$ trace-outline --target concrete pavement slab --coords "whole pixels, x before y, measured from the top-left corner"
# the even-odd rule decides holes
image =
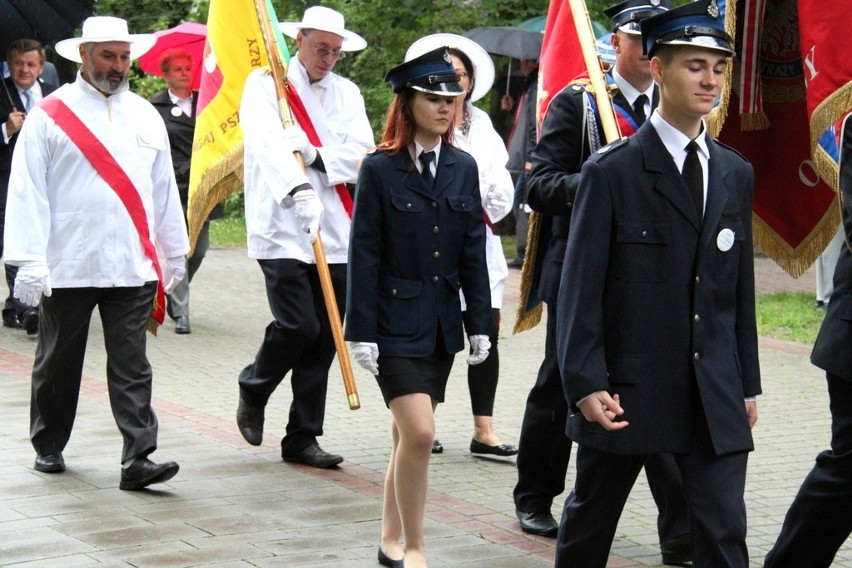
[[[318,470],[281,462],[279,441],[284,432],[291,393],[286,379],[269,402],[263,446],[245,444],[235,425],[238,372],[253,359],[269,317],[261,271],[240,249],[212,249],[192,284],[191,335],[176,335],[170,322],[147,342],[154,373],[154,406],[160,421],[159,450],[151,457],[157,461],[175,459],[182,469],[172,481],[138,493],[118,491],[121,441],[110,414],[104,379],[105,360],[99,316],[93,316],[77,421],[65,455],[69,471],[57,476],[32,471],[34,455],[28,439],[29,379],[36,339],[13,329],[0,331],[0,566],[19,566],[305,566],[376,567],[383,477],[389,450],[390,417],[372,375],[355,367],[362,409],[349,411],[336,362],[330,379],[325,432],[320,445],[346,458],[338,470]],[[426,526],[428,552],[431,566],[551,567],[554,540],[522,534],[515,519],[511,493],[517,476],[513,459],[494,460],[472,457],[467,450],[473,430],[463,359],[457,357],[445,403],[437,410],[437,434],[446,451],[432,458]],[[750,456],[747,489],[751,566],[758,566],[777,535],[785,512],[817,453],[828,444],[830,425],[823,375],[808,363],[809,346],[761,339],[764,394],[759,398],[760,420],[755,431],[756,451]],[[512,271],[503,312],[504,330],[500,339],[501,373],[494,418],[498,432],[509,444],[517,441],[525,400],[542,357],[544,325],[518,335],[509,335],[517,301],[518,271]],[[656,510],[645,480],[640,478],[621,518],[609,566],[657,566],[660,560],[656,539]],[[790,279],[765,258],[755,268],[760,293],[780,289],[813,290],[813,278]],[[852,568],[852,547],[847,542],[834,565]],[[558,519],[563,504],[560,498],[552,509]],[[573,462],[565,486],[573,483]]]

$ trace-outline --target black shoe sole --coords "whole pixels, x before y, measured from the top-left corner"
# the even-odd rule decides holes
[[[40,465],[37,461],[34,466],[34,470],[44,473],[51,473],[49,474],[57,473],[61,473],[67,470],[65,464],[61,464]]]
[[[322,469],[330,469],[335,467],[345,460],[341,455],[336,458],[321,462],[315,462],[297,457],[293,456],[282,456],[283,461],[289,463],[294,463]]]

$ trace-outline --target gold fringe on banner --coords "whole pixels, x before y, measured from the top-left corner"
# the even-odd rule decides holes
[[[814,229],[798,247],[793,248],[756,214],[752,215],[753,234],[755,245],[792,277],[797,279],[810,267],[825,249],[836,234],[840,221],[839,201],[836,197]]]
[[[719,102],[713,110],[707,115],[706,120],[708,127],[708,132],[712,138],[717,138],[721,131],[727,116],[730,94],[732,86],[733,68],[732,60],[726,67],[724,84],[720,96]],[[725,7],[725,25],[726,31],[732,39],[736,37],[736,20],[737,0],[727,0]]]
[[[758,112],[740,114],[740,129],[743,131],[755,131],[768,129],[770,126],[770,121],[767,115],[762,111]]]
[[[198,188],[192,193],[188,207],[188,231],[191,250],[187,256],[192,256],[198,236],[204,223],[216,205],[233,193],[242,189],[243,185],[243,143],[241,142],[232,148],[220,159],[208,168],[202,175]]]
[[[536,261],[538,255],[539,235],[541,216],[533,210],[530,214],[526,249],[521,272],[521,278],[520,291],[515,323],[513,327],[513,335],[531,329],[540,323],[542,312],[542,303],[540,302],[530,310],[526,309],[532,289],[532,284]]]
[[[810,121],[810,134],[811,152],[815,165],[816,170],[822,179],[832,188],[837,189],[838,169],[837,162],[818,144],[819,138],[823,136],[826,130],[831,127],[844,116],[852,110],[852,81],[849,81],[819,103],[812,113]]]

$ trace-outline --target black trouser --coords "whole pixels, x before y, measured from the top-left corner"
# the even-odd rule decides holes
[[[477,365],[468,365],[467,373],[472,412],[473,416],[493,416],[493,410],[499,376],[499,359],[498,342],[500,319],[500,310],[496,308],[491,308],[491,323],[489,338],[491,344],[488,356],[485,361]],[[462,315],[466,333],[469,333],[468,311],[464,311]]]
[[[565,480],[571,452],[572,442],[565,434],[568,406],[564,393],[558,367],[555,341],[556,335],[556,305],[547,304],[547,314],[544,358],[539,369],[535,383],[528,395],[519,441],[517,459],[518,481],[514,489],[514,501],[517,509],[526,512],[549,512],[555,497],[565,490]]]
[[[521,432],[517,458],[518,480],[513,492],[516,509],[526,512],[549,512],[554,498],[564,491],[572,443],[565,433],[568,411],[568,407],[558,367],[555,341],[557,316],[555,308],[547,303],[547,316],[544,359],[540,367],[536,382],[528,396]],[[645,466],[648,483],[658,509],[657,525],[660,542],[664,544],[677,539],[689,532],[689,516],[682,488],[682,479],[672,456],[667,454],[648,456]]]
[[[152,371],[146,355],[146,332],[156,288],[155,281],[140,287],[84,288],[54,288],[50,297],[42,297],[38,339],[32,376],[31,419],[30,436],[35,449],[40,456],[63,451],[70,437],[76,414],[84,359],[92,311],[97,307],[102,321],[107,362],[106,377],[112,413],[124,440],[122,462],[144,457],[156,450],[158,426],[157,418],[151,406],[152,386]]]
[[[815,465],[802,484],[796,497],[786,515],[782,529],[775,545],[766,558],[764,566],[768,568],[817,568],[830,566],[837,552],[852,532],[852,425],[852,382],[835,375],[827,374],[828,387],[832,425],[831,449],[817,455]]]
[[[704,419],[695,436],[694,450],[690,453],[674,455],[674,459],[683,479],[683,492],[689,505],[691,548],[694,566],[712,568],[747,568],[748,554],[746,543],[746,511],[743,499],[748,452],[716,456]],[[577,459],[577,474],[574,488],[565,501],[557,539],[555,568],[605,568],[621,513],[639,472],[650,456],[645,455],[631,456],[617,455],[579,445]]]
[[[291,382],[293,395],[285,437],[282,441],[282,454],[293,455],[315,443],[318,436],[322,436],[328,379],[328,372],[335,355],[335,347],[316,266],[292,259],[257,260],[264,274],[268,301],[274,320],[267,326],[264,339],[253,363],[244,368],[239,377],[240,397],[252,406],[263,407],[286,374],[292,370]],[[329,267],[340,317],[345,313],[346,264],[334,264]]]

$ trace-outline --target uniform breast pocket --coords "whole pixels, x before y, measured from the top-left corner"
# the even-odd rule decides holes
[[[419,299],[422,289],[422,283],[418,281],[405,279],[389,275],[381,275],[379,283],[379,317],[378,326],[380,335],[400,337],[411,337],[416,334],[420,317],[419,308]]]
[[[724,213],[715,234],[714,252],[713,256],[714,260],[710,274],[715,281],[727,283],[735,281],[737,276],[742,245],[745,238],[745,233],[742,220],[738,217],[726,217]]]
[[[670,236],[670,224],[666,222],[622,222],[617,224],[616,231],[616,242],[614,258],[614,273],[617,279],[628,282],[663,282],[665,275],[664,270],[665,257]]]
[[[447,199],[450,213],[449,218],[449,224],[448,228],[450,232],[456,234],[464,232],[468,222],[469,216],[472,212],[474,207],[474,200],[472,196],[460,195],[462,196],[448,196]]]
[[[425,205],[422,199],[414,195],[392,195],[391,200],[392,210],[390,218],[391,230],[393,234],[407,234],[412,235],[417,233],[419,225],[418,217],[425,209]]]

